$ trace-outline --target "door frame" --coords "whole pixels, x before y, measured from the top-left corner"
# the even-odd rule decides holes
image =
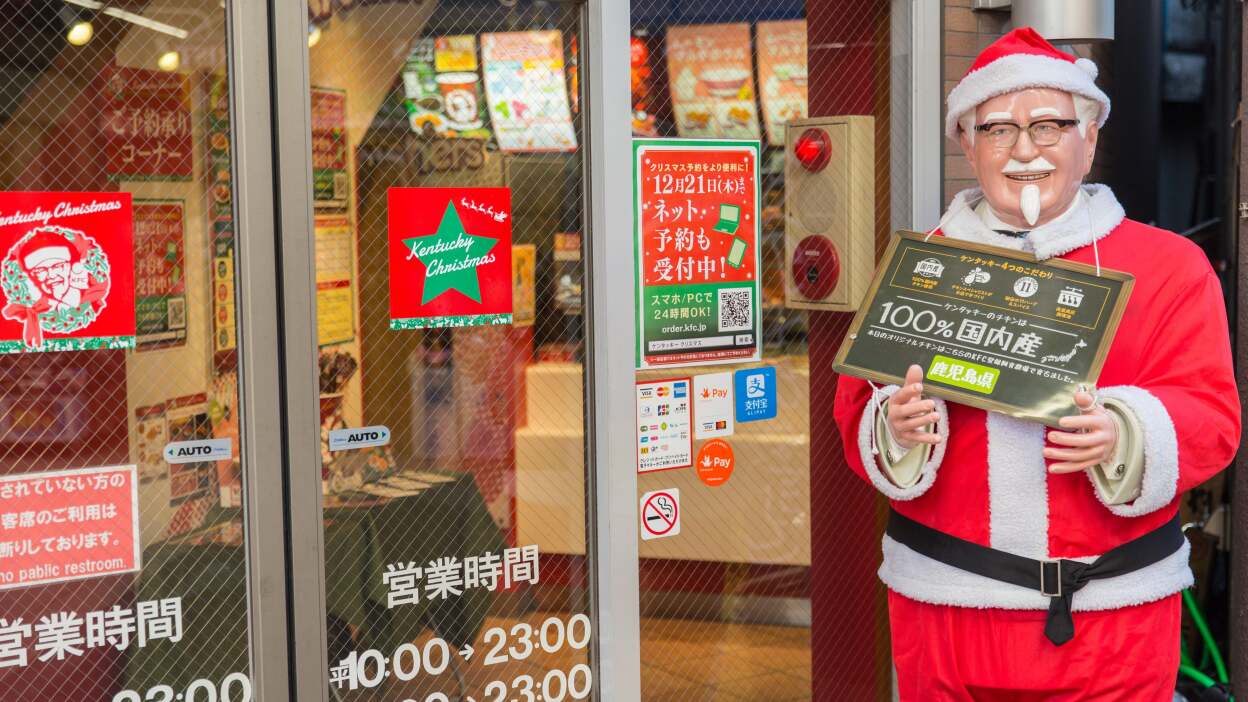
[[[247,606],[250,667],[255,699],[291,700],[287,584],[290,573],[287,562],[285,476],[286,454],[282,445],[273,439],[284,435],[281,424],[281,364],[274,350],[279,348],[278,271],[272,263],[276,256],[273,139],[273,115],[270,97],[270,16],[267,4],[241,0],[224,2],[232,152],[235,212],[235,291],[238,336],[240,459],[244,468],[242,473],[248,602]]]
[[[631,3],[626,0],[587,0],[583,27],[586,68],[586,179],[588,188],[586,310],[590,312],[587,327],[586,410],[588,474],[587,509],[590,577],[594,585],[590,603],[596,626],[597,698],[633,702],[640,700],[640,653],[638,484],[632,431],[619,431],[635,424],[635,376],[633,352],[635,283],[632,266],[618,263],[632,260],[631,94],[630,29]]]

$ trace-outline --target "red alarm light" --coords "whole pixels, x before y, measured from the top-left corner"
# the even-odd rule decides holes
[[[794,143],[794,155],[806,170],[813,173],[817,173],[827,166],[831,155],[831,147],[830,138],[826,131],[820,128],[813,127],[805,130]]]

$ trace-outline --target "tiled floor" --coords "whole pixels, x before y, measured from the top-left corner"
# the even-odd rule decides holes
[[[806,628],[733,624],[681,619],[642,618],[642,699],[648,702],[785,702],[811,699],[810,630]],[[459,666],[467,694],[477,702],[545,702],[551,698],[536,690],[532,700],[522,693],[520,686],[510,684],[506,695],[484,694],[492,680],[511,684],[518,676],[530,675],[539,683],[551,669],[570,671],[577,663],[587,663],[587,651],[566,648],[551,654],[536,648],[527,658],[487,666],[483,663],[489,647],[478,640],[472,660]],[[442,691],[451,702],[459,701],[459,685],[450,671],[434,678],[420,677],[406,684],[393,683],[373,691],[360,691],[343,695],[344,702],[434,702],[442,698],[429,696]],[[490,618],[484,629],[500,626],[508,630],[519,622],[540,623],[548,614],[535,613],[522,619]],[[429,639],[427,635],[416,641],[419,646]]]
[[[644,700],[670,700],[682,702],[716,702],[809,700],[811,687],[810,638],[807,628],[734,624],[690,620],[646,618],[642,620],[642,696]]]

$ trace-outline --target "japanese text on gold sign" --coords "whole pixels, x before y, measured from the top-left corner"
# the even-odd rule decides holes
[[[1053,271],[1042,267],[1030,266],[1006,259],[998,260],[988,257],[983,257],[971,254],[964,254],[960,256],[961,262],[980,266],[1000,268],[1004,270],[1040,278],[1050,279],[1054,277]]]

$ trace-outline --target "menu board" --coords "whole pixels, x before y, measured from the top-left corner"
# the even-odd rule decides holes
[[[757,24],[758,65],[761,99],[768,141],[771,145],[778,146],[785,144],[785,123],[791,120],[803,119],[808,116],[807,55],[807,29],[805,20],[774,22],[761,22]]]
[[[673,111],[679,136],[693,138],[719,137],[757,139],[760,135],[753,76],[749,24],[736,24],[671,27],[667,30],[667,59]]]
[[[500,148],[505,151],[569,151],[577,149],[577,141],[572,122],[565,77],[562,33],[557,30],[544,31],[484,34],[481,39],[487,105]]]
[[[430,136],[489,138],[491,133],[487,125],[475,35],[457,35],[421,39],[416,42],[405,64],[402,75],[409,125],[414,132]]]
[[[184,207],[183,201],[140,201],[133,202],[137,338],[137,349],[143,350],[184,344],[187,336],[186,301]]]
[[[213,252],[212,281],[213,310],[212,314],[213,344],[214,352],[226,352],[236,347],[236,332],[234,315],[233,240],[233,212],[231,178],[230,133],[228,82],[224,74],[214,73],[205,80],[209,108],[206,115],[206,127],[208,134],[208,162],[210,170],[211,194],[208,216],[211,227]]]
[[[320,217],[316,219],[315,232],[318,342],[322,346],[347,342],[354,339],[354,299],[353,295],[354,251],[353,233],[349,220],[344,217]]]

